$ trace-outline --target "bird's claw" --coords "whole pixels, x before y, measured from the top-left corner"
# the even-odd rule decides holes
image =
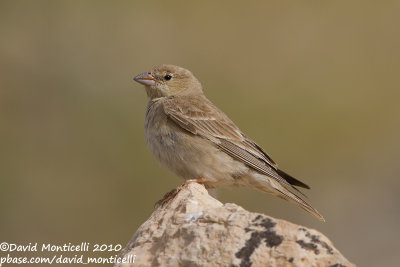
[[[174,199],[177,194],[186,186],[191,183],[195,182],[200,184],[204,184],[208,182],[210,182],[210,180],[206,178],[195,178],[191,179],[186,179],[183,184],[182,184],[176,188],[166,193],[163,197],[163,198],[157,201],[154,206],[155,208],[159,207],[163,207],[167,204],[173,199]]]

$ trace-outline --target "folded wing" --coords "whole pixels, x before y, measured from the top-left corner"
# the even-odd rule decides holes
[[[195,97],[191,96],[186,98],[181,96],[178,101],[173,97],[168,98],[163,101],[163,105],[166,115],[181,127],[193,134],[198,135],[211,141],[222,150],[231,156],[241,161],[257,171],[273,178],[282,184],[298,190],[292,185],[308,188],[308,186],[287,174],[277,168],[277,165],[266,152],[253,141],[242,133],[238,127],[221,111],[202,95]]]

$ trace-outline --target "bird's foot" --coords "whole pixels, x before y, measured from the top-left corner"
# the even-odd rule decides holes
[[[161,199],[155,203],[155,207],[159,207],[160,206],[162,207],[166,205],[170,201],[175,198],[176,195],[186,186],[191,183],[195,182],[200,184],[204,184],[211,181],[210,179],[204,178],[194,178],[192,179],[186,179],[183,184],[182,184],[176,188],[165,194],[162,199]]]

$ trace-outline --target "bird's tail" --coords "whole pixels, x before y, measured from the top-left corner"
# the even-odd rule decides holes
[[[304,200],[292,192],[287,188],[283,185],[271,177],[267,177],[263,175],[256,175],[256,177],[253,177],[252,181],[248,181],[259,190],[265,192],[270,193],[279,197],[295,204],[306,211],[310,213],[314,216],[321,221],[325,222],[324,217],[314,208],[308,203]]]
[[[325,222],[325,220],[323,216],[314,208],[308,203],[307,202],[291,192],[287,190],[283,191],[279,189],[276,189],[277,193],[278,192],[277,196],[284,199],[297,205],[301,208],[305,210],[313,215],[318,219],[321,221]]]

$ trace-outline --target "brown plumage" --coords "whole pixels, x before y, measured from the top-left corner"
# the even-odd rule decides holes
[[[136,76],[135,81],[144,84],[148,95],[150,99],[146,113],[145,127],[147,143],[151,151],[160,162],[178,175],[186,179],[194,179],[203,178],[207,179],[206,186],[212,188],[219,186],[242,185],[250,186],[288,200],[309,212],[319,219],[324,221],[323,217],[309,204],[290,190],[294,189],[301,193],[295,186],[309,188],[307,185],[278,169],[277,165],[265,151],[252,140],[242,133],[238,127],[220,110],[204,96],[201,85],[191,72],[181,67],[170,65],[162,65],[154,68],[150,71]]]

